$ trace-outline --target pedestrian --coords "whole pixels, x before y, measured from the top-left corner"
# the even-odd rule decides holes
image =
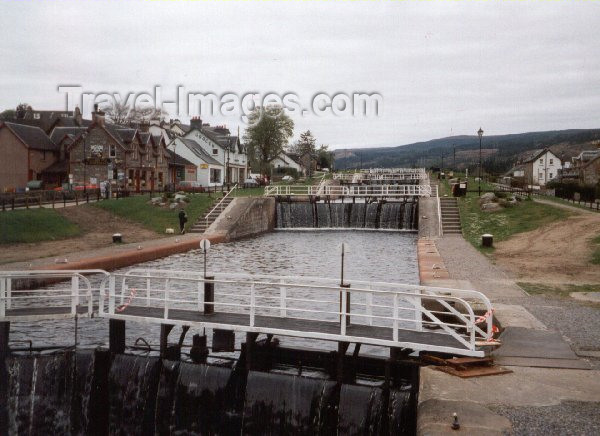
[[[184,210],[183,209],[178,213],[180,228],[180,233],[183,234],[185,233],[185,223],[186,223],[188,219],[186,214]]]

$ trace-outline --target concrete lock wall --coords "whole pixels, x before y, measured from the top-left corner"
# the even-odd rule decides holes
[[[226,241],[230,241],[259,234],[273,230],[275,226],[275,199],[264,197],[258,198],[247,197],[234,199],[215,222],[207,229],[206,233],[211,236],[222,238]]]

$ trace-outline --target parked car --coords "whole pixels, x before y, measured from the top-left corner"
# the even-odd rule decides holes
[[[288,175],[287,175],[282,178],[282,181],[286,182],[290,182],[294,180],[292,176]]]
[[[250,188],[259,187],[260,185],[258,181],[256,179],[252,178],[246,178],[243,184],[244,188]]]

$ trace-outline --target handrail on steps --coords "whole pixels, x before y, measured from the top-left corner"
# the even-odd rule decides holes
[[[223,203],[226,198],[230,196],[235,189],[237,189],[238,185],[237,183],[236,183],[227,194],[223,196],[221,200],[207,213],[205,217],[206,223],[206,229],[204,230],[208,229],[209,225],[209,216]]]

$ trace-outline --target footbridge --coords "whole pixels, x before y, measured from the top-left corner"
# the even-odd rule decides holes
[[[124,322],[130,321],[168,326],[179,325],[186,327],[208,328],[258,334],[275,335],[380,346],[419,352],[424,351],[481,357],[485,354],[478,346],[492,336],[491,303],[483,294],[475,291],[383,282],[354,281],[340,284],[338,280],[325,278],[219,273],[205,276],[199,272],[152,269],[132,269],[126,272],[109,273],[100,270],[51,272],[47,271],[10,271],[0,273],[0,326],[2,330],[0,345],[7,347],[10,322],[99,316],[110,320],[110,340],[124,340]],[[485,312],[485,316],[475,316],[476,308]],[[121,322],[120,334],[112,329]]]
[[[343,197],[368,197],[391,198],[416,197],[427,197],[431,196],[431,186],[428,184],[412,184],[408,185],[392,184],[386,184],[382,185],[350,186],[328,185],[275,185],[265,187],[264,195],[276,197],[281,196],[320,196]]]

